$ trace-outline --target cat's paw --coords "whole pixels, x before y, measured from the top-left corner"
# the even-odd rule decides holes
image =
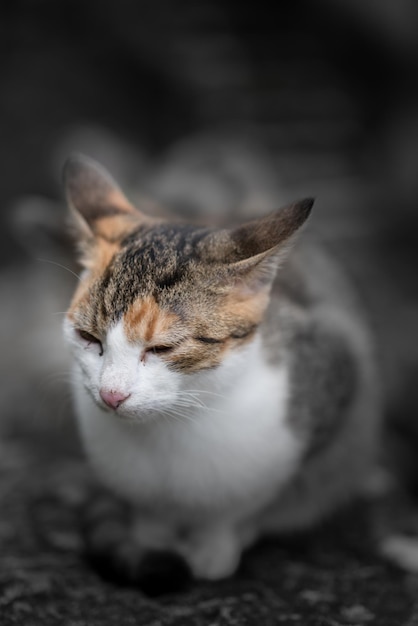
[[[235,573],[239,565],[241,554],[240,546],[235,535],[231,532],[222,530],[215,533],[201,535],[193,541],[183,553],[188,563],[195,578],[210,580],[216,580],[228,577]]]
[[[108,496],[97,499],[84,510],[82,531],[84,542],[84,553],[87,560],[102,578],[117,585],[138,587],[151,597],[184,589],[190,581],[191,576],[189,568],[182,557],[168,550],[143,548],[135,541],[132,531],[132,522],[130,512],[124,504]]]
[[[88,558],[90,563],[101,577],[108,581],[118,585],[138,588],[147,595],[152,597],[182,591],[186,588],[191,580],[191,573],[185,561],[178,555],[172,552],[160,550],[141,550],[126,541],[119,544],[114,544],[99,552],[89,551]]]

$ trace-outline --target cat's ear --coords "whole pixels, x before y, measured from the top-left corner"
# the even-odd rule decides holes
[[[67,201],[71,211],[78,239],[85,244],[91,244],[98,236],[110,242],[115,242],[128,232],[136,224],[147,219],[128,200],[106,169],[92,159],[83,155],[77,154],[68,158],[64,166],[63,175],[64,187]]]
[[[314,200],[309,198],[301,201],[288,205],[265,217],[249,222],[229,231],[223,231],[223,236],[216,246],[218,250],[217,254],[223,254],[228,280],[246,292],[252,293],[270,288],[278,268],[284,261],[294,242],[297,232],[309,216]]]

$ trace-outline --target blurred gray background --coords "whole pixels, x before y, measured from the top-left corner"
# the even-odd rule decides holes
[[[74,284],[64,270],[45,265],[47,260],[70,265],[69,254],[49,245],[41,225],[60,242],[63,215],[60,171],[65,157],[72,149],[88,151],[104,162],[129,190],[160,201],[177,194],[174,208],[188,209],[191,197],[206,212],[249,215],[306,195],[317,197],[311,228],[344,261],[361,290],[378,337],[379,353],[390,415],[398,430],[417,441],[418,299],[416,274],[418,254],[418,6],[414,0],[281,1],[273,13],[261,4],[201,0],[192,3],[163,0],[132,2],[20,0],[2,2],[0,10],[0,89],[0,259],[2,268],[2,394],[4,419],[17,423],[16,414],[27,414],[24,397],[31,408],[41,403],[44,416],[50,395],[64,395],[57,378],[69,369],[59,355],[59,312],[64,310]],[[51,367],[57,379],[49,379]]]
[[[38,0],[2,0],[0,7],[0,455],[0,492],[4,522],[0,527],[2,550],[7,544],[12,582],[0,571],[0,590],[12,585],[13,623],[25,623],[24,596],[29,593],[41,624],[64,623],[68,605],[56,605],[57,591],[67,602],[74,587],[72,620],[80,617],[78,601],[85,611],[93,596],[110,602],[105,590],[85,581],[88,570],[80,570],[71,508],[78,499],[67,485],[85,485],[85,474],[61,461],[79,454],[68,391],[68,365],[60,334],[62,317],[77,279],[67,269],[76,271],[64,229],[65,214],[60,178],[63,161],[72,149],[87,152],[107,165],[132,197],[152,211],[154,203],[171,206],[174,210],[233,219],[253,215],[306,195],[317,197],[309,230],[343,262],[359,288],[375,334],[385,393],[388,447],[412,489],[418,487],[418,162],[418,3],[414,0],[281,0],[272,11],[267,4],[221,0],[172,1]],[[394,594],[410,609],[403,586],[379,566],[373,575],[379,584],[363,590],[374,606],[356,620],[380,624],[404,624],[394,604],[386,607],[384,599]],[[291,562],[285,571],[266,567],[267,552],[251,562],[259,580],[282,575],[296,577],[289,598],[302,588],[317,589],[312,573]],[[354,602],[356,549],[349,541],[349,552],[330,549],[328,562],[344,576],[342,562],[350,564],[337,596]],[[224,590],[256,612],[260,606],[277,608],[264,587],[256,587]],[[154,612],[160,623],[202,624],[192,611],[175,621]],[[42,533],[28,541],[29,526],[18,527],[33,514]],[[41,470],[38,449],[62,460]],[[336,623],[334,600],[328,592],[321,598]],[[92,592],[85,598],[73,578],[77,574]],[[48,592],[52,594],[57,620],[46,612]],[[94,623],[107,624],[107,617],[98,610]],[[277,623],[259,615],[252,623]],[[40,564],[46,553],[53,566]],[[311,624],[309,610],[300,624]],[[0,593],[0,608],[10,601]],[[15,443],[25,439],[24,453]],[[313,595],[303,601],[309,609]],[[315,567],[324,566],[319,555]]]

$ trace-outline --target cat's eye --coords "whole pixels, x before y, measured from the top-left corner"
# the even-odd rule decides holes
[[[82,329],[77,329],[77,333],[79,337],[85,341],[88,345],[95,344],[99,347],[100,351],[99,353],[101,357],[103,354],[103,349],[101,341],[96,337],[87,331],[86,331]]]
[[[173,350],[173,346],[161,345],[157,345],[159,346],[154,346],[150,348],[149,347],[149,351],[156,355],[161,354],[167,353]]]

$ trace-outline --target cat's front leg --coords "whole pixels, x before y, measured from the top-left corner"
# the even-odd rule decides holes
[[[176,551],[183,556],[190,568],[195,578],[201,579],[214,580],[225,578],[232,575],[237,569],[240,561],[242,549],[242,543],[236,529],[227,525],[216,525],[209,527],[193,531],[176,546]]]

